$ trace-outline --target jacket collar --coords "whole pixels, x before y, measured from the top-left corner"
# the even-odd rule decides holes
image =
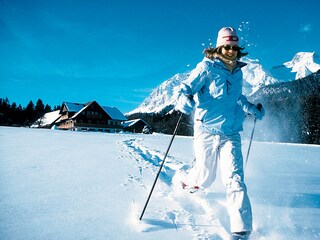
[[[210,62],[214,64],[214,65],[224,69],[229,70],[221,60],[217,58],[215,58],[212,60],[206,57],[204,57],[203,61]],[[234,71],[239,68],[240,69],[248,64],[245,63],[240,61],[237,61],[237,64],[234,70],[232,71]]]

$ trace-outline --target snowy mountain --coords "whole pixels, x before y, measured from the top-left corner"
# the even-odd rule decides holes
[[[259,89],[264,86],[265,86],[279,82],[278,80],[271,76],[271,74],[266,70],[263,67],[259,62],[259,60],[253,60],[249,58],[245,57],[240,61],[247,63],[247,67],[246,65],[242,70],[243,70],[243,76],[245,80],[243,84],[243,91],[244,95],[249,96],[256,92]]]
[[[273,67],[270,71],[273,76],[281,81],[290,81],[295,79],[299,79],[307,76],[311,74],[312,73],[317,72],[320,68],[320,57],[314,52],[299,52],[294,56],[292,60],[284,63],[284,64],[277,66]]]
[[[126,114],[127,115],[131,115],[135,113],[158,113],[168,108],[172,108],[177,98],[177,94],[176,87],[178,87],[182,81],[186,79],[189,75],[189,71],[185,73],[175,75],[171,78],[165,81],[153,90],[151,94],[139,105],[139,107],[132,111]]]

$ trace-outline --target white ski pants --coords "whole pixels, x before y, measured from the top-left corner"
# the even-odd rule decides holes
[[[217,166],[218,160],[220,165],[222,181],[226,188],[226,195],[230,220],[230,224],[231,232],[252,231],[252,214],[250,201],[247,194],[247,189],[244,180],[243,160],[241,148],[241,138],[239,133],[231,136],[218,135],[202,132],[195,132],[194,141],[194,148],[196,160],[194,165],[188,175],[188,185],[193,186],[198,186],[202,188],[208,188],[214,181],[216,177]]]

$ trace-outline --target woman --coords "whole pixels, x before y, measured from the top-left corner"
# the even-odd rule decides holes
[[[195,107],[194,120],[194,148],[196,161],[193,167],[182,184],[184,188],[204,189],[209,187],[215,180],[218,160],[220,164],[222,180],[226,188],[227,196],[228,209],[230,217],[230,227],[234,239],[247,239],[252,230],[252,216],[251,207],[244,181],[243,160],[241,149],[241,140],[239,132],[243,130],[242,126],[246,112],[261,120],[264,115],[264,108],[258,110],[257,106],[249,102],[242,94],[242,85],[243,77],[241,69],[247,64],[238,61],[239,58],[248,54],[242,52],[243,48],[239,47],[239,39],[235,30],[230,27],[224,27],[218,33],[216,48],[209,48],[204,51],[205,57],[196,67],[191,73],[187,80],[183,82],[180,91],[180,95],[175,109],[189,115]]]

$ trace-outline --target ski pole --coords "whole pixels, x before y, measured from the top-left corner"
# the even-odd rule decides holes
[[[178,128],[180,124],[183,113],[181,113],[176,125],[175,129],[173,133],[172,137],[166,152],[157,174],[150,192],[146,202],[144,206],[143,210],[139,219],[141,221],[150,199],[153,191],[162,169],[165,162],[165,160],[171,147],[172,143],[177,132]]]
[[[257,118],[255,116],[254,121],[253,129],[252,130],[249,144],[246,157],[245,166],[246,167],[249,156],[250,151],[252,142],[255,129],[256,122]],[[257,105],[257,109],[260,111],[262,108],[262,104],[258,103]]]

